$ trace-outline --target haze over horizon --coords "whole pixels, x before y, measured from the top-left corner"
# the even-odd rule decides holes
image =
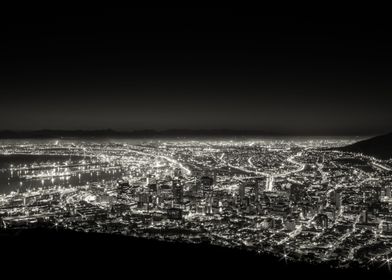
[[[357,17],[349,19],[342,17],[280,17],[266,16],[260,11],[225,9],[136,9],[124,12],[116,8],[91,15],[55,15],[47,16],[21,14],[2,19],[6,30],[1,36],[0,54],[0,130],[38,130],[42,129],[81,130],[111,129],[120,131],[182,129],[215,129],[256,130],[288,134],[363,135],[380,134],[392,131],[391,89],[392,37],[389,20]]]

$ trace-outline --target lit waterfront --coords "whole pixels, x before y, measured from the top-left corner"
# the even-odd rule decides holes
[[[82,141],[51,141],[39,143],[7,143],[2,145],[0,182],[2,194],[0,198],[0,214],[3,230],[40,226],[44,224],[54,225],[59,228],[90,232],[102,232],[168,240],[174,240],[180,235],[189,242],[201,242],[207,240],[213,244],[232,247],[246,247],[261,253],[268,252],[278,255],[284,254],[287,260],[294,259],[316,262],[334,262],[335,266],[356,262],[366,266],[370,259],[380,265],[391,257],[392,229],[391,161],[381,161],[365,156],[335,151],[328,148],[346,145],[353,140],[209,140],[180,140],[118,141],[114,140],[106,142]]]

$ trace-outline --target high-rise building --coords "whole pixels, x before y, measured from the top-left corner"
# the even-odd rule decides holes
[[[362,211],[361,216],[361,222],[365,224],[368,223],[368,213],[366,209]]]
[[[335,205],[336,209],[340,210],[342,206],[342,196],[341,192],[335,192]]]
[[[387,186],[385,190],[385,196],[389,198],[391,198],[391,191],[392,187],[391,186]]]
[[[245,196],[245,184],[241,184],[239,187],[239,197],[241,202],[244,200]]]
[[[208,196],[211,192],[213,189],[213,185],[214,181],[213,178],[212,178],[208,176],[202,176],[199,181],[200,181],[201,189],[203,196]]]
[[[182,204],[183,202],[183,185],[178,181],[173,181],[172,190],[174,202],[177,204]]]
[[[324,228],[322,229],[328,228],[328,224],[329,220],[327,215],[323,214],[319,214],[316,218],[316,223],[319,227]]]

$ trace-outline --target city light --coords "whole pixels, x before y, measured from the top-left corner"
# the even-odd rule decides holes
[[[239,140],[199,141],[195,140],[129,143],[96,143],[92,141],[74,142],[60,141],[28,145],[13,144],[3,145],[2,152],[10,159],[22,156],[23,162],[11,161],[0,172],[0,182],[6,182],[0,198],[0,229],[7,230],[34,227],[44,223],[58,230],[65,229],[79,231],[99,232],[156,238],[166,240],[174,240],[180,231],[183,240],[196,243],[207,240],[216,245],[237,248],[245,247],[260,254],[269,253],[286,263],[290,260],[305,260],[311,262],[333,263],[338,266],[354,261],[365,266],[381,262],[382,266],[390,269],[391,259],[387,255],[391,253],[392,235],[392,178],[390,173],[391,161],[378,161],[366,156],[338,151],[328,148],[345,145],[344,141]]]

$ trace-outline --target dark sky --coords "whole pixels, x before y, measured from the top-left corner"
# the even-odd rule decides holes
[[[16,14],[2,19],[0,43],[0,129],[26,130],[35,129],[110,129],[123,130],[188,128],[195,129],[247,129],[298,134],[371,134],[392,131],[392,35],[389,19],[371,17],[275,17],[259,10],[213,9],[109,10],[89,14],[61,15]]]

